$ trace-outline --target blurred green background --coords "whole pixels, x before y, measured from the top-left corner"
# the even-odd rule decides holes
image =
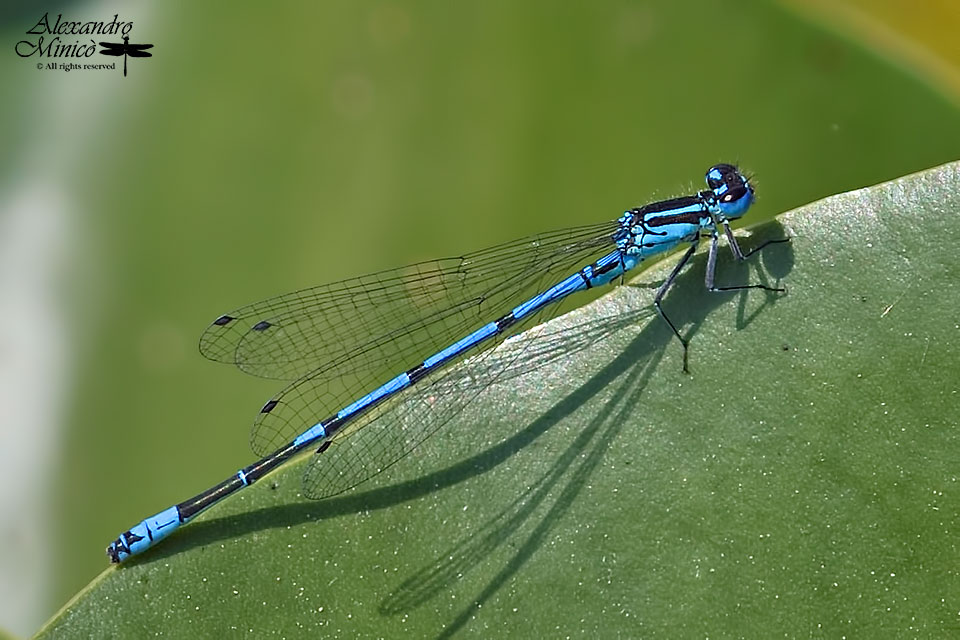
[[[204,361],[195,351],[196,338],[209,321],[235,306],[269,295],[417,260],[459,253],[534,232],[614,218],[627,207],[701,188],[703,171],[715,161],[737,161],[756,176],[759,198],[751,223],[830,194],[878,182],[957,158],[960,126],[956,3],[856,2],[637,2],[551,3],[347,2],[208,5],[189,3],[10,5],[0,11],[7,55],[0,57],[4,86],[0,172],[0,303],[7,326],[0,340],[2,462],[12,478],[2,492],[0,627],[28,634],[106,566],[105,544],[139,519],[196,493],[251,459],[244,430],[279,384],[250,378]],[[75,20],[134,20],[131,42],[154,43],[151,60],[130,60],[127,78],[119,72],[37,70],[37,58],[18,58],[13,47],[46,11]]]

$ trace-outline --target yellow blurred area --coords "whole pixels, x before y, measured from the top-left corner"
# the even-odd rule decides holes
[[[780,0],[781,4],[844,35],[886,58],[894,65],[906,67],[952,98],[955,104],[960,104],[960,39],[957,32],[960,27],[960,3],[950,0],[923,0],[916,2],[904,0]]]

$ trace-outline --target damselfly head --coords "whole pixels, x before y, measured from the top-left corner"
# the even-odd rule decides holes
[[[735,166],[728,164],[717,164],[710,168],[706,174],[707,185],[716,197],[718,205],[723,215],[728,219],[735,219],[743,216],[754,200],[754,190],[748,179]]]

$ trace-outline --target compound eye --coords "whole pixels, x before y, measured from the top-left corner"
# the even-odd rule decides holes
[[[715,169],[710,171],[707,175],[707,183],[708,187],[712,190],[717,190],[723,183],[723,176],[718,172]]]
[[[719,164],[710,168],[706,175],[706,181],[710,189],[715,190],[719,188],[724,184],[729,184],[737,181],[737,172],[736,168],[728,164]]]

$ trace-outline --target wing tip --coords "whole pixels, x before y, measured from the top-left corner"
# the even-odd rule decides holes
[[[234,364],[234,352],[229,341],[226,336],[237,332],[236,316],[224,313],[211,322],[201,335],[198,344],[198,349],[201,355],[211,361],[223,363]]]

